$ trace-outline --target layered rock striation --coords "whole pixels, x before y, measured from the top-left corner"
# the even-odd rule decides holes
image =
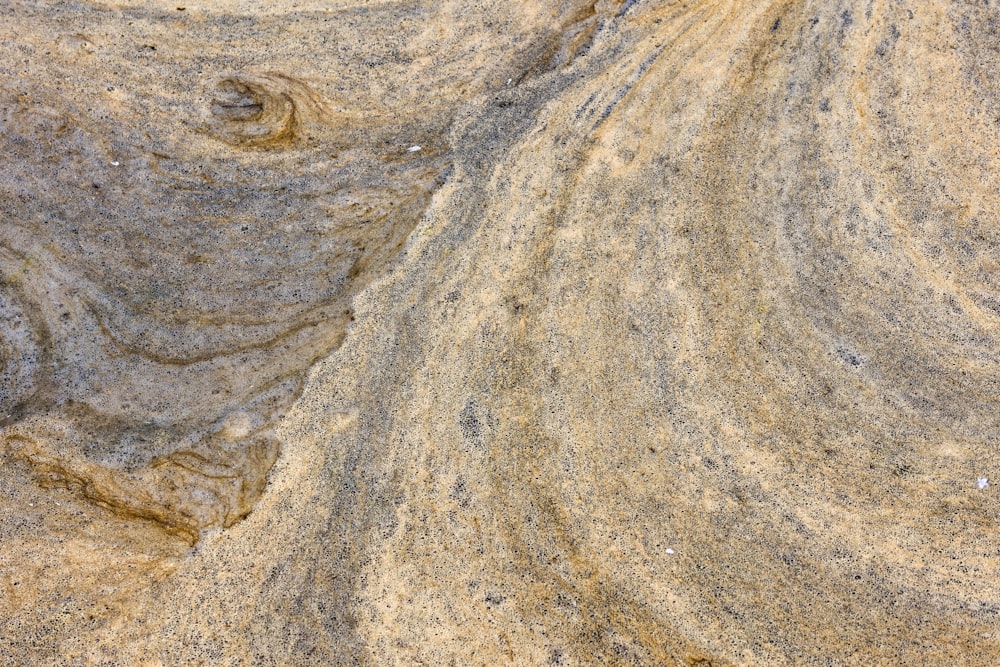
[[[0,144],[5,149],[0,187],[0,489],[1,656],[12,664],[634,664],[638,665],[989,664],[996,647],[996,495],[998,419],[997,176],[1000,117],[995,6],[973,2],[677,2],[275,3],[233,0],[199,6],[140,1],[0,4]]]

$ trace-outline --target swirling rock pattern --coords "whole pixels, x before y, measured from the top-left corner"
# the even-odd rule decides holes
[[[999,468],[997,221],[999,125],[997,9],[987,2],[774,1],[538,3],[229,3],[210,9],[142,2],[4,6],[1,140],[3,148],[1,267],[3,498],[1,509],[4,659],[19,664],[423,664],[612,665],[991,664],[996,653],[998,507],[991,479]]]
[[[419,7],[336,11],[336,28],[315,30],[330,17],[312,12],[306,30],[289,28],[303,19],[298,12],[262,20],[223,13],[209,19],[145,6],[116,10],[99,8],[19,9],[13,22],[37,24],[37,41],[10,38],[28,55],[25,71],[4,80],[2,139],[8,162],[4,184],[3,274],[9,334],[4,341],[3,440],[8,456],[31,463],[43,484],[67,486],[121,513],[156,522],[195,541],[203,528],[231,525],[253,508],[280,447],[270,428],[300,390],[303,373],[316,359],[336,348],[351,317],[350,298],[390,264],[448,170],[449,156],[440,138],[459,100],[486,87],[474,77],[450,100],[409,89],[390,108],[384,96],[344,85],[358,69],[385,65],[398,77],[424,71],[412,62],[421,56],[382,37],[308,66],[301,61],[359,27],[398,23],[397,40],[415,37]],[[231,57],[224,34],[232,26],[278,42],[299,34],[267,55],[296,76]],[[515,51],[495,57],[498,69],[546,54]],[[111,67],[127,57],[140,60],[132,70]],[[116,21],[127,24],[128,35],[111,36]],[[392,110],[401,104],[414,110],[410,117]],[[562,19],[568,26],[582,22],[573,14]],[[534,36],[553,43],[562,33]]]

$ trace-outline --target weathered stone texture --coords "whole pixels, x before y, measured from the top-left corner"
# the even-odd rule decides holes
[[[1000,13],[991,1],[607,1],[225,1],[199,3],[109,2],[0,2],[0,663],[24,665],[749,665],[994,664],[998,647],[998,504],[992,477],[1000,478],[1000,93]]]

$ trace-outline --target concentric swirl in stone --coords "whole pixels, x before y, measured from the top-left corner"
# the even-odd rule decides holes
[[[323,102],[307,85],[288,76],[270,73],[255,76],[245,75],[224,78],[218,82],[212,94],[208,124],[210,134],[235,146],[272,148],[293,143],[298,138],[304,123],[318,121],[323,115]]]

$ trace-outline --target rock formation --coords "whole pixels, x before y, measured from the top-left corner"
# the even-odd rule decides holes
[[[0,662],[19,665],[341,664],[620,665],[989,664],[998,647],[997,520],[1000,348],[1000,155],[1000,14],[992,2],[599,0],[435,2],[221,0],[196,4],[142,0],[52,2],[0,2],[0,575]]]

